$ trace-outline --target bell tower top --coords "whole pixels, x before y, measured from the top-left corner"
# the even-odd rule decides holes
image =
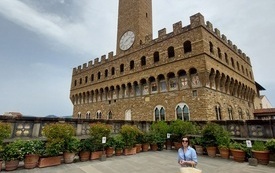
[[[117,43],[116,54],[118,55],[124,52],[136,47],[141,44],[145,42],[145,39],[146,35],[152,35],[152,0],[119,0],[118,20],[117,39]]]

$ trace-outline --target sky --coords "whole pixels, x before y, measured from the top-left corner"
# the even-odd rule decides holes
[[[49,115],[66,116],[72,115],[73,106],[69,98],[72,72],[73,68],[113,51],[115,56],[118,8],[118,0],[0,0],[0,78],[1,82],[0,93],[0,114],[7,112],[20,112],[24,115],[31,116],[45,116]],[[260,0],[198,0],[194,1],[186,0],[153,0],[153,38],[157,37],[158,31],[166,27],[167,33],[172,32],[172,25],[178,21],[182,21],[183,26],[190,25],[190,16],[199,12],[204,16],[205,21],[209,21],[213,24],[213,28],[217,28],[230,40],[250,58],[252,65],[255,80],[267,90],[260,92],[266,96],[273,106],[275,106],[275,80],[272,76],[275,72],[275,49],[274,45],[275,35],[275,0]]]

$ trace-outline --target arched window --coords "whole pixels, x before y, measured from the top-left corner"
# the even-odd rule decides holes
[[[92,74],[91,77],[91,82],[95,81],[94,80],[94,74]]]
[[[235,65],[234,60],[231,56],[231,63],[233,68],[235,68]]]
[[[100,110],[96,112],[96,119],[102,119],[102,114]]]
[[[231,106],[228,107],[228,112],[229,120],[233,120],[233,111]]]
[[[185,41],[184,44],[184,53],[187,53],[192,51],[192,48],[191,43],[188,39],[188,41]]]
[[[243,120],[243,116],[242,109],[240,107],[238,110],[239,119],[242,120]]]
[[[175,57],[174,46],[173,48],[172,46],[168,48],[168,58],[170,58]]]
[[[209,49],[211,53],[214,53],[214,49],[213,44],[212,42],[209,42]]]
[[[220,104],[216,104],[218,105],[215,105],[215,109],[216,119],[218,120],[222,120],[221,111]]]
[[[124,64],[121,64],[120,67],[120,72],[123,73],[124,71]]]
[[[228,56],[226,52],[225,55],[225,60],[227,64],[229,63],[228,58]]]
[[[176,118],[182,120],[186,121],[190,121],[190,118],[189,109],[187,105],[183,103],[181,103],[177,105],[176,108]]]
[[[108,69],[106,69],[105,72],[105,78],[108,77]]]
[[[86,76],[85,79],[85,83],[89,82],[88,81],[88,76]]]
[[[134,68],[134,61],[132,61],[134,60],[130,61],[130,70],[133,70]]]
[[[74,81],[74,86],[78,85],[77,84],[77,80]]]
[[[141,59],[141,66],[145,66],[146,64],[146,57],[144,55]]]
[[[153,56],[154,56],[154,63],[159,62],[159,52],[155,52]]]
[[[108,119],[112,119],[112,112],[110,110],[108,114]]]
[[[221,60],[222,58],[222,56],[220,48],[218,48],[218,56]]]
[[[91,117],[90,116],[90,112],[87,112],[86,115],[86,119],[90,119]]]
[[[165,110],[163,106],[160,105],[156,106],[156,107],[154,111],[155,117],[155,121],[165,121]]]
[[[116,68],[112,67],[111,72],[112,75],[115,75],[115,69]]]
[[[81,77],[79,83],[82,84],[82,79]]]
[[[101,74],[102,73],[98,72],[98,80],[100,80]]]
[[[80,120],[81,116],[81,112],[78,112],[78,117]]]

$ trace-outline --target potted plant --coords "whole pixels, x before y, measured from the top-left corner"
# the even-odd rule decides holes
[[[3,154],[2,152],[3,159],[5,162],[5,170],[7,171],[11,171],[17,169],[19,164],[19,161],[22,161],[24,157],[24,154],[22,150],[24,143],[22,140],[17,140],[15,141],[10,143],[5,146],[4,147]]]
[[[229,147],[233,157],[234,161],[240,162],[244,162],[245,160],[246,153],[247,149],[246,144],[234,141],[230,143]]]
[[[108,138],[110,134],[112,129],[111,126],[104,123],[103,123],[97,122],[99,123],[94,123],[90,125],[90,138],[92,142],[91,153],[91,160],[98,159],[102,157],[104,153],[103,154],[104,145],[102,142],[102,138],[105,137],[108,139]]]
[[[65,141],[70,139],[71,138],[75,135],[75,129],[73,125],[72,124],[64,123],[53,123],[49,124],[46,124],[43,129],[42,133],[47,139],[45,152],[42,158],[40,158],[38,167],[43,167],[59,165],[61,164],[61,158],[63,157],[59,157],[60,154],[65,151]]]
[[[123,140],[123,136],[122,138],[121,134],[118,134],[114,136],[115,153],[116,156],[120,156],[122,153],[123,148],[124,150],[125,144]]]
[[[208,156],[213,157],[217,156],[216,155],[216,152],[218,144],[218,138],[219,134],[222,129],[222,127],[215,123],[209,122],[203,127],[202,134],[202,143],[204,147],[205,145],[207,152]]]
[[[11,125],[7,123],[0,122],[0,172],[2,168],[2,161],[3,163],[2,159],[3,161],[2,157],[2,153],[4,149],[3,144],[3,140],[9,137],[11,133]]]
[[[164,121],[156,121],[158,122],[153,122],[153,123],[150,128],[150,131],[154,132],[152,133],[157,133],[159,137],[157,144],[158,145],[158,149],[161,150],[162,150],[165,142],[166,142],[166,147],[168,143],[171,147],[171,141],[169,140],[167,140],[167,133],[170,132],[170,128],[168,124]]]
[[[270,152],[270,160],[275,161],[275,139],[274,138],[272,139],[268,139],[266,143],[266,146],[267,148]]]
[[[153,122],[153,123],[150,128],[150,131],[153,131],[154,133],[158,133],[160,138],[157,144],[158,145],[158,149],[161,150],[163,149],[164,142],[167,148],[167,144],[168,146],[169,144],[171,149],[171,143],[170,138],[168,141],[167,137],[167,133],[170,132],[170,128],[168,124],[164,121],[156,121],[158,122]]]
[[[259,164],[261,164],[265,165],[269,164],[269,153],[270,153],[267,147],[263,141],[254,141],[253,145],[252,146],[252,151],[253,157],[257,159]]]
[[[22,150],[24,154],[24,166],[26,169],[30,169],[35,168],[38,164],[39,159],[42,154],[44,153],[45,143],[41,140],[28,140],[23,142],[23,146]]]
[[[230,133],[226,130],[222,128],[221,128],[217,136],[217,142],[219,151],[221,158],[223,158],[228,159],[230,154],[229,146],[230,144]]]
[[[82,139],[80,142],[80,150],[79,155],[80,161],[88,161],[90,158],[92,143],[91,139],[89,138],[85,138],[87,139]]]
[[[145,152],[149,150],[150,142],[150,133],[149,132],[145,132],[142,137],[142,151]]]
[[[72,138],[65,139],[64,146],[64,150],[63,155],[65,164],[66,163],[72,163],[74,160],[75,154],[79,152],[80,148],[80,141],[79,139],[75,137],[70,137]]]
[[[189,135],[191,134],[195,134],[196,130],[195,126],[192,122],[188,121],[176,120],[172,122],[170,126],[170,130],[173,136],[174,144],[176,150],[180,148],[181,146],[181,142],[180,142],[183,136]]]
[[[202,141],[201,137],[195,137],[194,139],[193,137],[192,143],[193,143],[196,150],[196,153],[199,155],[203,155],[203,150]]]
[[[113,136],[109,136],[107,139],[106,144],[106,156],[108,157],[112,157],[114,153],[115,145],[115,140]]]
[[[152,131],[150,132],[149,133],[149,137],[150,149],[153,151],[157,151],[158,148],[158,144],[161,143],[163,145],[164,140],[162,139],[160,134],[156,132]]]
[[[135,143],[136,151],[137,153],[141,152],[142,148],[142,145],[143,141],[142,141],[144,134],[144,132],[140,131],[141,132],[137,134],[136,139],[136,145]]]
[[[126,124],[121,127],[120,133],[125,143],[124,154],[127,155],[136,154],[136,146],[135,148],[136,139],[138,135],[140,132],[141,131],[137,128],[138,127],[134,125],[130,125]]]

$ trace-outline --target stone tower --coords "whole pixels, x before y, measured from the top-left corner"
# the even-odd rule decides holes
[[[116,51],[117,55],[118,55],[145,42],[145,37],[148,35],[152,35],[152,0],[119,0],[118,22],[117,35],[117,47]]]

